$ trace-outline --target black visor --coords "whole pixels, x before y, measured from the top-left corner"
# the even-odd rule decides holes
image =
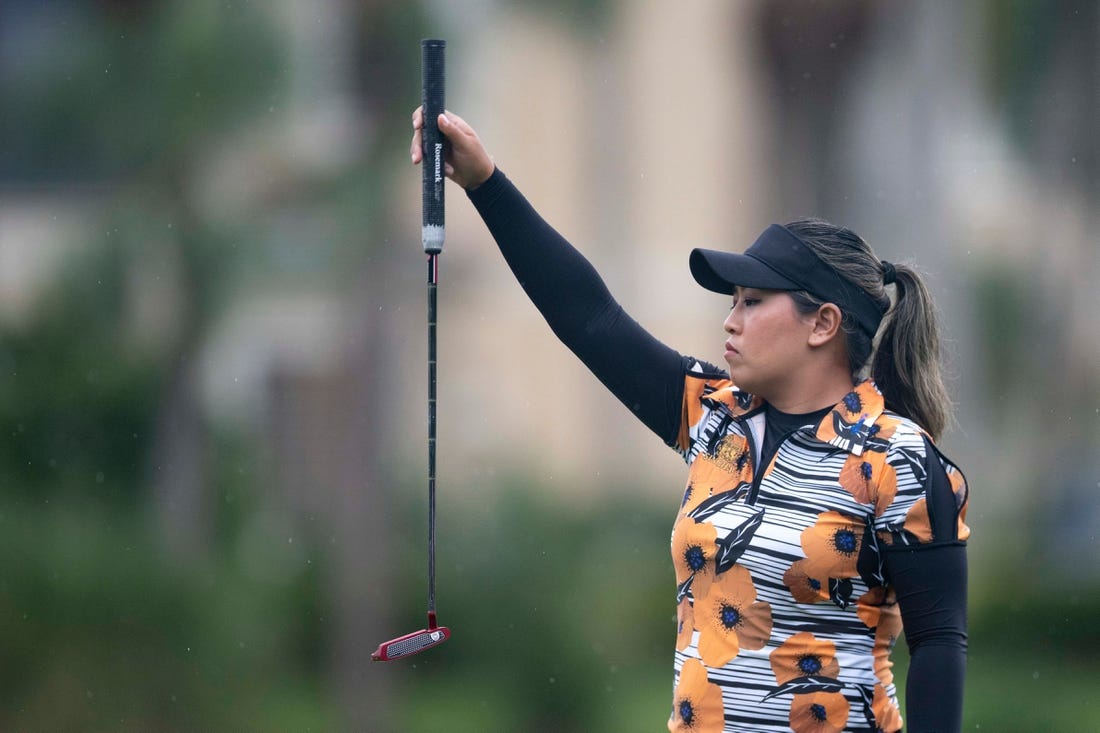
[[[873,337],[886,310],[875,303],[865,291],[845,279],[816,256],[804,242],[783,226],[773,224],[767,228],[743,254],[701,249],[692,250],[689,261],[691,272],[698,283],[708,290],[725,294],[733,294],[736,286],[774,290],[803,290],[823,300],[836,304],[843,312],[851,314],[863,330]]]

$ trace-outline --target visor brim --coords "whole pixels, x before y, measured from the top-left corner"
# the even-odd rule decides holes
[[[705,289],[718,293],[732,295],[737,286],[773,290],[799,290],[804,288],[780,274],[760,260],[750,255],[696,248],[690,253],[689,264],[691,272],[696,281]]]

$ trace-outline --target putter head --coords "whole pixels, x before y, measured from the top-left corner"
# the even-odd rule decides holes
[[[382,643],[372,655],[372,661],[388,661],[412,655],[438,645],[450,637],[450,630],[446,627],[441,627],[436,625],[434,613],[429,613],[429,627]]]

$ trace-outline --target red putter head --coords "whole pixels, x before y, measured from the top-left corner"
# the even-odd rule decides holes
[[[388,661],[412,655],[438,645],[449,638],[450,632],[448,628],[437,626],[434,613],[429,613],[429,627],[380,644],[378,648],[372,655],[372,661]]]

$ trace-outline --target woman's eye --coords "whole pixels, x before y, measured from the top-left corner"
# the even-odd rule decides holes
[[[745,297],[742,302],[746,307],[758,304],[760,301],[760,299],[756,298]]]

